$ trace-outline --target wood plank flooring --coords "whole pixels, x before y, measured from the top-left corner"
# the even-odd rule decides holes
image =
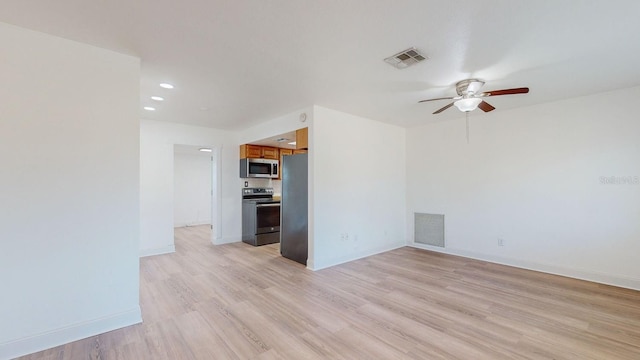
[[[207,226],[176,229],[176,253],[140,259],[141,301],[144,323],[75,342],[23,357],[29,359],[425,359],[640,359],[640,292],[410,248],[404,248],[315,272],[279,256],[277,244],[255,248],[243,243],[215,246],[210,244]]]

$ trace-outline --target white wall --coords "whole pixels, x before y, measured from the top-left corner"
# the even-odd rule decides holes
[[[240,132],[240,144],[245,144],[297,130],[298,129],[308,127],[313,122],[314,112],[314,107],[307,107],[286,114],[270,120],[261,123],[253,127],[244,130]],[[306,121],[300,121],[300,114],[306,113]]]
[[[218,179],[218,207],[214,242],[217,244],[241,241],[241,191],[242,183],[239,177],[239,152],[238,133],[209,128],[148,120],[141,120],[140,126],[140,254],[144,256],[175,251],[173,234],[174,184],[174,144],[200,146],[207,146],[215,149],[217,155]]]
[[[212,190],[212,153],[183,153],[176,150],[174,158],[174,227],[178,227],[196,225],[211,224]]]
[[[139,103],[139,59],[0,23],[0,42],[2,49],[0,99],[0,210],[0,282],[2,289],[0,304],[0,358],[11,358],[139,322],[138,215]]]
[[[313,269],[319,269],[400,247],[406,245],[405,222],[405,145],[405,129],[375,121],[316,106],[311,132],[312,156],[312,174],[313,220],[312,229],[313,253],[308,266]],[[347,234],[348,238],[343,239],[343,234]]]
[[[471,144],[465,142],[464,119],[433,124],[409,130],[407,141],[407,207],[409,241],[413,241],[413,212],[445,214],[446,252],[602,282],[640,289],[640,220],[640,186],[635,180],[640,173],[640,122],[634,104],[640,96],[640,87],[629,89],[512,110],[498,110],[483,116],[474,113],[470,119]],[[605,185],[600,182],[603,176],[631,176],[632,184]],[[497,238],[504,238],[505,246],[497,247]]]

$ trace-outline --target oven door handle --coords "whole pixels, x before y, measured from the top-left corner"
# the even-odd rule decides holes
[[[278,203],[274,203],[270,204],[257,204],[257,207],[278,207],[281,205]]]

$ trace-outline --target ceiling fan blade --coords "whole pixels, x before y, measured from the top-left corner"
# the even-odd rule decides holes
[[[482,96],[495,96],[502,95],[521,94],[528,93],[530,88],[526,87],[522,87],[524,88],[518,88],[508,89],[489,91],[483,93]]]
[[[441,97],[443,98],[439,98],[427,99],[419,101],[419,103],[427,102],[431,101],[444,100],[450,100],[455,98],[453,97]]]
[[[495,109],[496,108],[485,101],[483,101],[478,105],[478,109],[479,108],[485,112],[489,112]]]
[[[432,113],[434,114],[438,114],[451,107],[455,104],[453,102],[439,109]]]

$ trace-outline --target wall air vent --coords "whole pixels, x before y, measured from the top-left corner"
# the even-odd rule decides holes
[[[444,215],[440,214],[434,214],[414,213],[415,218],[414,219],[414,242],[416,243],[441,247],[445,247],[444,236]]]
[[[417,49],[413,47],[408,49],[407,49],[385,59],[384,61],[398,69],[403,69],[407,67],[418,63],[427,59],[427,57],[419,53]]]

